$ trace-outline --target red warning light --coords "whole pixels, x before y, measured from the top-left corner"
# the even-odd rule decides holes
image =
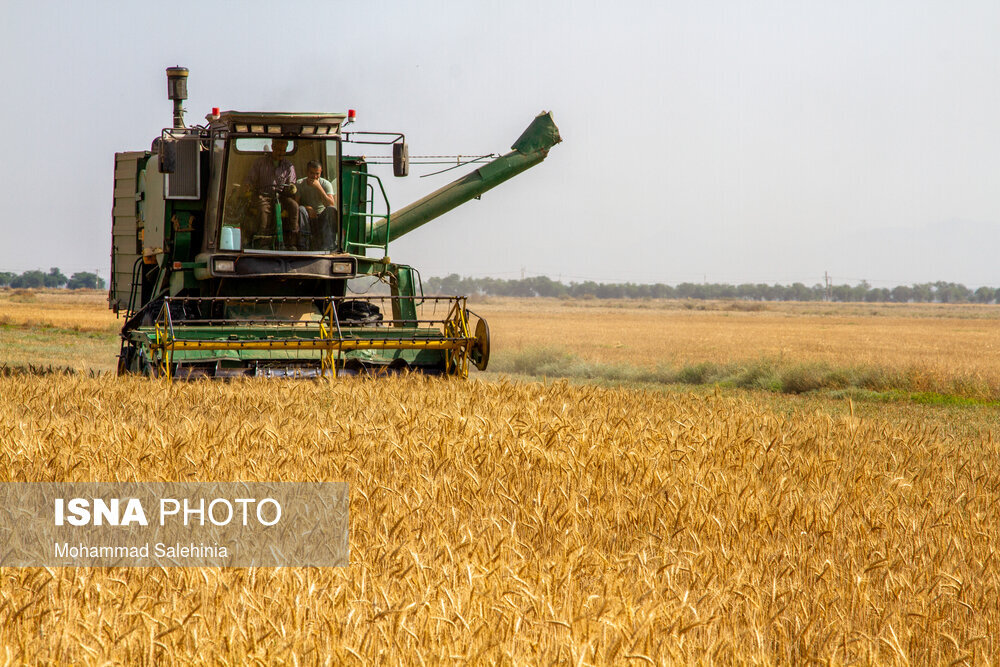
[[[212,116],[215,117],[219,117],[220,113],[220,109],[217,107],[213,107],[212,110]]]
[[[353,123],[356,119],[356,110],[352,109],[348,109],[348,121]]]

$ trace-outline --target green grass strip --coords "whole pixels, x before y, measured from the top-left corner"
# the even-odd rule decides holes
[[[882,401],[909,401],[931,405],[969,405],[1000,404],[1000,389],[977,379],[962,377],[932,380],[916,369],[900,370],[871,366],[835,366],[822,362],[792,362],[767,358],[729,362],[701,362],[678,366],[661,365],[651,368],[624,363],[591,362],[560,348],[538,347],[496,356],[490,371],[539,377],[581,379],[620,383],[699,385],[714,385],[787,394],[826,392],[836,396],[849,396],[856,399]]]

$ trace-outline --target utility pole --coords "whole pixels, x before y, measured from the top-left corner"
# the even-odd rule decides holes
[[[832,283],[828,271],[824,271],[825,285],[825,301],[829,302],[832,301]]]

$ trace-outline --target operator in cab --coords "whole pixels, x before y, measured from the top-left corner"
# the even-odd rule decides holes
[[[336,198],[333,185],[330,181],[322,177],[322,164],[316,160],[312,160],[307,163],[307,176],[296,181],[299,210],[299,224],[303,237],[307,234],[311,235],[310,250],[334,251],[337,240],[336,217]]]
[[[283,230],[286,249],[298,250],[299,238],[299,206],[295,197],[296,187],[296,174],[294,166],[285,156],[288,146],[288,141],[284,139],[273,139],[270,153],[262,156],[252,165],[249,175],[248,184],[259,211],[258,226],[245,235],[251,243],[255,235],[272,235],[276,233],[275,200],[279,202],[283,212],[287,211],[287,229]]]

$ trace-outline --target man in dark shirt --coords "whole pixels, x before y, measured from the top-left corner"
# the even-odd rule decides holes
[[[248,185],[256,201],[259,211],[259,227],[255,230],[251,229],[247,240],[252,243],[254,234],[269,234],[275,231],[275,219],[274,202],[277,197],[283,211],[288,211],[288,218],[283,224],[285,247],[293,250],[298,249],[299,238],[299,217],[298,204],[295,198],[295,186],[296,174],[294,166],[285,157],[289,141],[283,139],[275,139],[272,143],[271,152],[258,159],[252,166],[249,174]]]

